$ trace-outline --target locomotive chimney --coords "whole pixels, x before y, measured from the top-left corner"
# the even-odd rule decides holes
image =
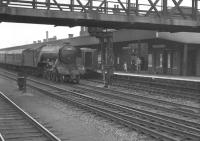
[[[49,38],[48,35],[49,34],[48,31],[46,31],[46,41],[47,43]]]

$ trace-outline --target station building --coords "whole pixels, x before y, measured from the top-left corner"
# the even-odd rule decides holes
[[[183,32],[175,33],[161,32],[142,30],[127,30],[123,29],[125,30],[114,31],[113,34],[114,66],[116,71],[126,71],[123,64],[126,64],[127,68],[127,72],[139,73],[152,74],[180,75],[187,76],[200,76],[200,33],[189,33]],[[78,37],[67,39],[74,45],[80,47],[98,49],[98,63],[101,64],[100,49],[99,41],[97,38],[89,36],[87,32],[87,28],[81,28],[80,36]],[[139,72],[135,67],[135,57],[139,57],[141,61],[140,68]]]

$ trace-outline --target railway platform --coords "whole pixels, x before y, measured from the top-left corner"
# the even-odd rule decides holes
[[[145,85],[160,87],[170,88],[174,88],[180,90],[186,89],[190,91],[200,92],[200,77],[188,76],[184,76],[166,75],[148,74],[141,74],[137,73],[123,72],[115,71],[114,74],[113,78],[113,82],[114,82],[118,81],[119,84],[127,83],[132,85],[133,84],[137,82],[138,83],[147,84]],[[101,73],[100,69],[99,71],[98,69],[98,73]],[[122,82],[119,82],[120,81]]]
[[[168,75],[163,75],[147,74],[143,74],[131,73],[119,72],[115,72],[116,75],[126,76],[139,77],[145,78],[156,79],[172,80],[177,81],[193,82],[195,82],[200,83],[200,75],[199,77],[197,76],[184,76]]]
[[[169,80],[182,81],[195,82],[200,83],[200,75],[199,77],[197,76],[186,76],[170,75],[164,75],[150,74],[136,73],[126,72],[116,71],[115,70],[114,75],[122,76],[137,77],[145,78],[154,79],[160,79]],[[101,73],[101,70],[96,71],[99,73]]]
[[[131,82],[140,82],[145,83],[150,85],[154,85],[168,87],[173,87],[177,89],[190,89],[192,91],[200,91],[200,77],[184,76],[160,75],[141,74],[132,73],[115,72],[114,74],[115,74],[114,78],[125,80],[127,79],[128,80]]]

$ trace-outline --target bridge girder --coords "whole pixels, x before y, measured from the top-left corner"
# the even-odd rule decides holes
[[[33,0],[0,0],[0,20],[4,22],[34,23],[41,24],[52,24],[58,26],[88,26],[110,28],[119,29],[123,28],[138,29],[142,29],[164,31],[174,32],[183,31],[200,32],[199,15],[198,5],[199,1],[197,0],[192,0],[189,6],[184,6],[180,5],[185,1],[189,0],[146,0],[146,3],[141,3],[141,0],[115,0],[111,1],[103,0],[70,0],[69,3],[59,3],[55,0],[45,0],[45,2]],[[169,6],[169,2],[171,2],[172,6]]]

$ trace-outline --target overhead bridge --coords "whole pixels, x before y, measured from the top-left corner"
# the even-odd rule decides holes
[[[0,21],[3,22],[31,23],[44,24],[51,24],[57,26],[78,26],[99,27],[119,29],[123,28],[130,29],[143,29],[174,32],[183,31],[200,32],[200,24],[199,19],[200,15],[198,7],[199,0],[0,0]]]

